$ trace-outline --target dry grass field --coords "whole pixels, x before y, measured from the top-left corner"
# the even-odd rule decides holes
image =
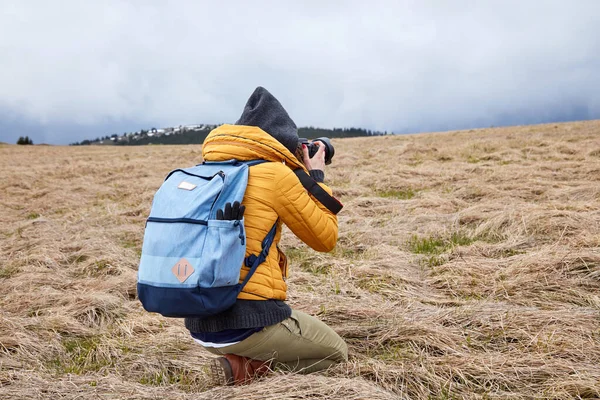
[[[0,146],[0,399],[323,399],[600,398],[600,121],[385,137],[335,140],[336,156],[325,177],[346,207],[339,215],[340,236],[337,248],[330,255],[313,252],[286,231],[282,245],[291,259],[289,304],[319,317],[333,327],[350,345],[350,362],[310,376],[277,373],[246,387],[209,387],[205,366],[211,355],[192,341],[181,321],[144,312],[136,297],[136,273],[145,222],[154,192],[170,169],[201,162],[201,146],[89,147]]]

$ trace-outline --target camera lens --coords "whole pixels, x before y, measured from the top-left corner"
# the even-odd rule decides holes
[[[332,144],[331,143],[329,138],[325,137],[321,137],[316,139],[309,142],[309,140],[305,138],[299,138],[298,143],[300,145],[304,144],[308,147],[309,155],[311,158],[317,153],[319,146],[314,142],[321,142],[325,147],[325,161],[326,165],[331,164],[332,158],[335,152]]]
[[[327,165],[331,164],[335,151],[333,146],[331,143],[330,139],[326,137],[321,137],[312,141],[312,143],[317,142],[322,142],[325,147],[325,164]]]

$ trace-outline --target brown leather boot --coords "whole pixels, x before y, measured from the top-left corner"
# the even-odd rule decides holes
[[[211,366],[211,371],[215,383],[219,385],[240,385],[250,383],[255,379],[264,376],[270,372],[271,361],[265,361],[255,360],[248,358],[231,354],[228,354],[223,357],[219,357],[212,360]]]

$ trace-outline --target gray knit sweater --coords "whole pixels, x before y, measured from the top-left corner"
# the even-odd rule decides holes
[[[186,328],[192,332],[219,332],[228,329],[235,329],[256,328],[268,326],[276,324],[290,317],[291,313],[291,309],[285,302],[277,300],[237,300],[234,306],[226,311],[215,316],[204,319],[186,318],[185,323]]]

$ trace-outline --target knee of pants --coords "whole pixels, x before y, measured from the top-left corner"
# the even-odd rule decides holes
[[[334,344],[334,346],[329,348],[330,355],[325,357],[328,359],[335,362],[343,362],[348,361],[348,348],[346,343],[343,339],[339,338],[339,342]]]

